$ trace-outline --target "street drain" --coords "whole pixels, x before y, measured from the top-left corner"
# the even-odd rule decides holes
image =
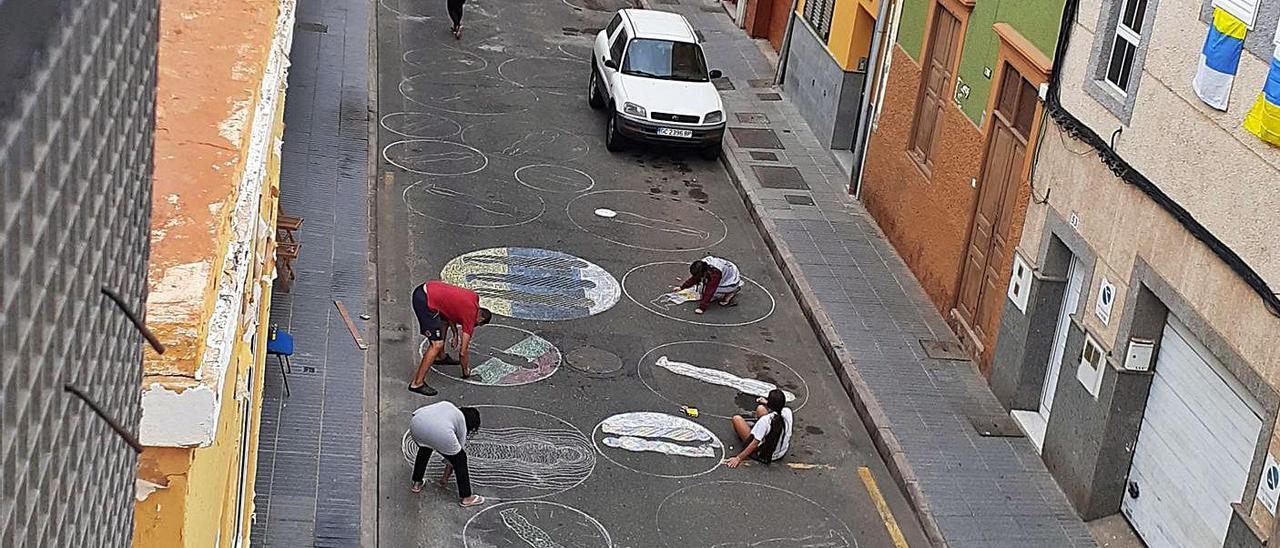
[[[729,90],[734,90],[736,89],[733,83],[727,78],[722,77],[713,79],[713,83],[715,88],[722,91]]]
[[[798,195],[784,195],[785,200],[791,205],[810,206],[814,206],[815,204],[812,198],[808,196]]]
[[[757,79],[752,79],[748,80],[748,83],[751,88],[766,88],[774,86],[774,78],[759,78]]]
[[[774,189],[810,190],[799,171],[795,167],[779,166],[751,166],[763,187]]]
[[[771,152],[757,151],[748,151],[752,159],[758,161],[777,161],[778,159],[777,155]]]
[[[767,93],[757,93],[757,98],[762,101],[781,101],[781,95],[777,93],[769,92]]]
[[[743,148],[768,149],[784,149],[783,145],[774,132],[769,129],[731,127],[729,130],[735,141]]]
[[[739,122],[753,124],[768,124],[769,120],[765,114],[756,112],[741,112],[735,114]]]

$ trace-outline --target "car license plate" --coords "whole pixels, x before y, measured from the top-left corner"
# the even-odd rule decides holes
[[[658,136],[663,136],[683,138],[691,138],[693,134],[692,130],[671,128],[658,128],[656,132]]]

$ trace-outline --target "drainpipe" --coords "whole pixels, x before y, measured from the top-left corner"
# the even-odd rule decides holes
[[[791,0],[791,5],[788,17],[788,23],[784,34],[784,38],[782,46],[779,52],[779,59],[775,74],[774,81],[774,86],[781,86],[785,78],[786,64],[789,52],[794,27],[796,19],[796,10],[798,6],[798,0]]]
[[[876,20],[871,49],[868,56],[869,62],[864,80],[857,131],[853,144],[860,148],[851,175],[851,194],[859,200],[869,141],[869,135],[871,128],[870,118],[872,93],[884,63],[880,58],[889,49],[881,46],[889,20],[890,7],[897,0],[881,0]]]

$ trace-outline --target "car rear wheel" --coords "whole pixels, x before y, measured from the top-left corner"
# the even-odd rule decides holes
[[[622,148],[624,137],[621,135],[617,126],[617,116],[616,112],[611,112],[606,125],[606,134],[605,138],[606,149],[612,152],[620,151]]]
[[[596,109],[601,109],[604,105],[604,101],[599,89],[597,82],[597,76],[595,67],[593,66],[590,73],[588,84],[588,102],[591,108]]]

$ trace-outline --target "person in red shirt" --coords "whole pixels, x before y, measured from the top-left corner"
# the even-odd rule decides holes
[[[420,332],[429,340],[429,348],[425,351],[415,376],[408,387],[409,391],[432,397],[439,392],[426,384],[425,379],[430,367],[440,357],[442,364],[461,364],[463,378],[470,377],[469,346],[475,327],[488,324],[492,316],[489,310],[479,306],[479,297],[474,291],[433,279],[416,287],[412,296],[412,306],[420,327]],[[453,363],[444,352],[446,334],[450,331],[454,334],[455,347],[459,347],[459,360]]]

